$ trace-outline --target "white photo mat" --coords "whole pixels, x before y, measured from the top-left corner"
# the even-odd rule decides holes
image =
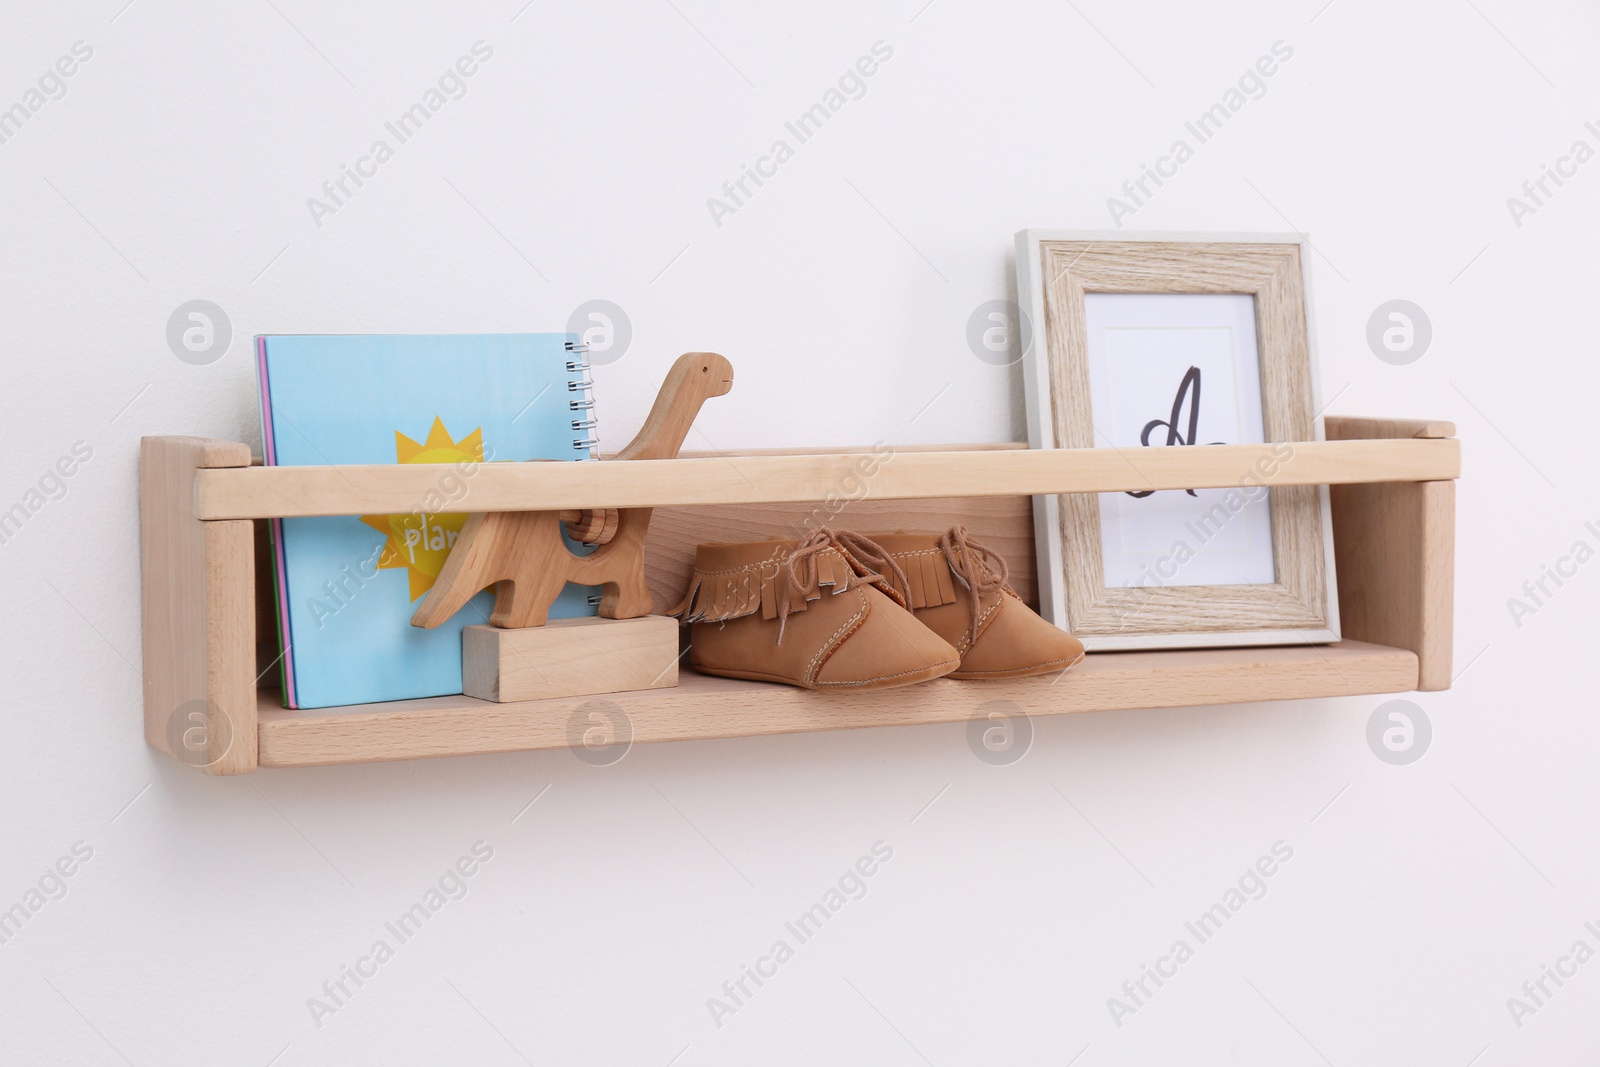
[[[1133,449],[1161,443],[1261,443],[1265,442],[1254,303],[1250,294],[1132,294],[1088,293],[1084,301],[1095,439],[1102,446]],[[1246,494],[1242,508],[1232,509],[1225,489],[1100,494],[1103,575],[1108,586],[1124,586],[1154,579],[1172,585],[1268,584],[1275,580],[1269,504],[1264,492]]]

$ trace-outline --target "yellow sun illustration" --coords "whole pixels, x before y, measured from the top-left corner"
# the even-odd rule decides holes
[[[412,513],[362,516],[360,521],[386,534],[388,539],[378,560],[378,568],[406,569],[409,577],[409,595],[412,602],[424,595],[433,585],[468,516],[464,513],[430,514],[420,508]],[[397,462],[444,465],[483,462],[482,429],[478,428],[459,441],[453,440],[440,418],[436,417],[425,441],[420,444],[396,430]]]

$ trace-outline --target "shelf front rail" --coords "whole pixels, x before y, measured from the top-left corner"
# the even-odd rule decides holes
[[[196,518],[207,520],[364,514],[411,511],[451,473],[461,488],[449,499],[452,511],[512,511],[800,502],[824,499],[846,480],[859,478],[859,451],[806,455],[758,455],[589,463],[542,462],[453,465],[378,465],[211,468],[197,473]],[[1459,476],[1459,444],[1453,439],[1399,439],[1127,449],[880,452],[866,491],[875,498],[1024,495],[1176,489],[1451,480]]]

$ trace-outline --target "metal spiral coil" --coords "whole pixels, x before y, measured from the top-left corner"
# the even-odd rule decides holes
[[[567,373],[580,376],[567,381],[568,392],[582,394],[569,400],[568,407],[572,412],[592,412],[594,405],[592,391],[594,383],[592,379],[585,376],[592,366],[586,358],[570,359],[565,364]],[[588,436],[574,438],[571,443],[574,450],[588,452],[592,458],[597,456],[600,443],[598,434],[590,432]],[[578,431],[594,431],[599,421],[591,416],[571,419],[571,430]],[[565,351],[585,357],[591,347],[585,342],[565,342]]]

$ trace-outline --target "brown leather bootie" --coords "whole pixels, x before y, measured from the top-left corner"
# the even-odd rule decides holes
[[[944,676],[960,665],[957,650],[913,617],[886,572],[896,568],[879,547],[858,535],[820,530],[802,541],[784,540],[737,544],[704,543],[697,547],[695,569],[688,592],[674,613],[692,625],[690,663],[704,674],[787,683],[818,690],[890,688]]]
[[[906,583],[896,588],[918,620],[958,650],[961,665],[948,676],[957,679],[989,679],[1021,677],[1063,671],[1083,659],[1084,647],[1077,638],[1044,620],[1025,605],[1008,584],[1006,563],[997,553],[971,539],[964,527],[958,525],[943,533],[902,533],[871,535],[871,540],[888,552]]]

